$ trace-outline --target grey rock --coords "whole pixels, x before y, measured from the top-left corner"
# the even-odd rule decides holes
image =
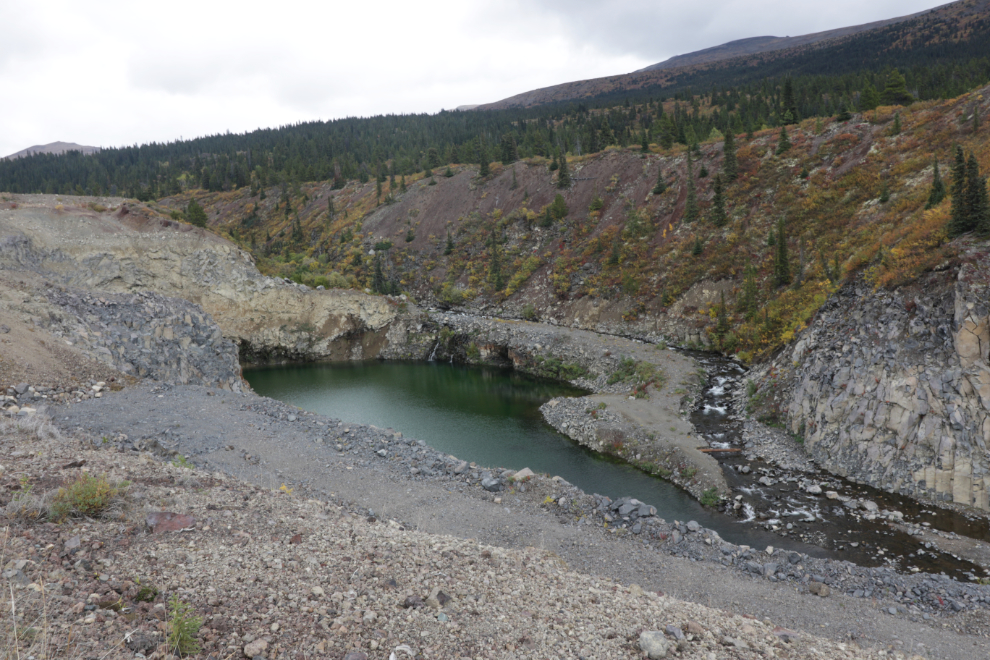
[[[502,482],[497,478],[493,476],[489,476],[486,478],[482,479],[481,486],[486,490],[492,492],[496,492],[502,489]]]
[[[683,640],[685,637],[684,633],[681,628],[672,624],[666,625],[665,632],[666,634],[678,640]]]
[[[159,642],[158,638],[146,632],[139,630],[125,635],[125,644],[130,651],[137,653],[146,653],[153,650],[158,646]]]
[[[657,631],[644,631],[639,638],[639,644],[640,648],[651,660],[655,660],[666,656],[670,644],[666,639],[664,633]]]
[[[701,528],[700,524],[693,520],[687,523],[687,527],[688,531],[693,533],[700,532]]]
[[[15,384],[14,389],[17,395],[23,395],[27,391],[29,387],[29,383],[20,383],[16,385]]]
[[[641,504],[636,511],[636,515],[639,517],[650,517],[655,516],[657,512],[656,508],[650,505],[645,504]]]
[[[454,467],[453,472],[454,474],[459,475],[464,473],[468,471],[469,465],[467,461],[461,461]]]
[[[619,507],[618,512],[620,516],[627,516],[638,509],[637,506],[627,502]]]

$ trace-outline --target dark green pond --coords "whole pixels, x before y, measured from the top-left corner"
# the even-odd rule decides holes
[[[738,543],[753,543],[770,536],[723,515],[709,512],[676,487],[620,462],[605,459],[571,441],[544,422],[538,408],[549,399],[560,396],[579,396],[585,393],[565,384],[533,379],[510,370],[468,367],[434,362],[407,363],[377,361],[246,369],[244,375],[256,392],[314,412],[350,422],[392,428],[444,452],[487,467],[525,468],[560,476],[589,493],[598,493],[615,499],[628,495],[657,507],[659,516],[669,520],[694,520],[717,531],[728,540]]]

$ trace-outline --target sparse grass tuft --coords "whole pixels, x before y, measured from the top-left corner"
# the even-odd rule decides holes
[[[82,474],[77,479],[66,486],[59,489],[53,499],[49,508],[49,518],[59,523],[69,517],[80,517],[84,516],[95,517],[105,513],[115,504],[128,484],[126,482],[116,485],[111,484],[104,476],[95,477],[88,474]]]

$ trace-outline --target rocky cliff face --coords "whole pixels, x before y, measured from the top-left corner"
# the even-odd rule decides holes
[[[800,339],[774,361],[754,374],[761,385],[755,397],[765,402],[777,398],[792,433],[803,433],[808,453],[826,469],[873,486],[918,497],[949,501],[985,510],[990,509],[990,347],[990,258],[984,248],[965,251],[961,265],[928,275],[918,283],[895,291],[874,291],[863,282],[848,286],[826,305]]]
[[[389,324],[396,319],[402,301],[350,291],[319,291],[259,274],[250,255],[218,236],[174,221],[143,207],[121,205],[116,212],[97,211],[90,207],[64,208],[49,196],[22,196],[17,209],[0,210],[0,237],[3,241],[2,256],[9,266],[41,272],[64,286],[115,293],[150,291],[196,303],[218,323],[224,335],[238,343],[242,358],[252,362],[280,359],[347,359],[377,356],[386,343]]]

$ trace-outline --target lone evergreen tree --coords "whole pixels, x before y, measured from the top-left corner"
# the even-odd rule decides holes
[[[863,89],[861,94],[859,103],[860,111],[864,112],[875,109],[881,104],[880,94],[872,84],[867,83],[867,84]]]
[[[738,178],[738,166],[734,130],[730,127],[725,134],[725,138],[723,148],[723,171],[726,182],[730,183],[734,181]]]
[[[966,214],[965,231],[970,231],[978,229],[982,223],[982,219],[990,212],[985,208],[986,186],[986,180],[981,176],[978,163],[974,154],[970,154],[966,167],[966,187],[964,195]]]
[[[778,221],[776,235],[776,247],[774,261],[774,275],[775,283],[779,286],[788,285],[791,281],[790,267],[788,254],[786,237],[784,231],[784,221],[782,217]]]
[[[888,183],[886,179],[883,179],[881,183],[881,189],[879,199],[880,204],[885,204],[890,200],[890,195]]]
[[[781,155],[787,152],[792,147],[787,133],[786,126],[782,126],[781,129],[776,150],[776,155]]]
[[[797,105],[794,96],[792,80],[789,78],[785,80],[782,96],[782,112],[784,116],[784,124],[795,124],[799,119]]]
[[[699,235],[696,238],[691,252],[693,256],[699,256],[703,254],[704,244]]]
[[[454,250],[454,243],[451,236],[449,230],[447,233],[447,238],[445,247],[444,251],[444,255],[449,256]]]
[[[513,166],[512,173],[512,181],[510,187],[513,190],[518,188],[518,184],[517,180],[516,171],[514,167]]]
[[[963,151],[961,146],[956,145],[952,175],[952,190],[951,209],[948,236],[954,237],[969,231],[969,214],[966,204],[965,194],[966,184],[966,164]]]
[[[685,205],[684,222],[693,222],[698,219],[699,211],[695,187],[693,172],[693,166],[689,151],[687,157],[687,196]]]
[[[909,105],[914,102],[914,97],[907,91],[905,77],[895,68],[888,76],[885,88],[881,95],[882,102],[887,105]]]
[[[729,331],[731,327],[729,319],[727,306],[725,300],[724,291],[720,291],[720,303],[717,311],[715,331],[716,336],[721,340]]]
[[[482,146],[481,152],[479,170],[479,177],[487,177],[490,173],[490,165],[488,160],[488,156],[483,147]]]
[[[512,136],[508,134],[503,134],[501,141],[501,162],[505,165],[510,165],[518,159],[516,143]]]
[[[756,268],[751,264],[744,269],[744,278],[742,290],[738,306],[739,310],[744,316],[748,320],[754,316],[757,310],[757,301],[758,289],[756,279]]]
[[[571,179],[566,158],[566,153],[562,153],[559,162],[559,170],[558,174],[557,187],[561,189],[566,189],[570,187],[571,183]]]
[[[644,153],[649,151],[649,146],[647,132],[645,128],[641,134],[641,151]]]
[[[902,130],[902,126],[901,122],[900,113],[895,113],[895,114],[890,134],[893,136],[896,136],[900,134]]]
[[[725,208],[725,203],[722,179],[721,174],[715,176],[713,187],[714,192],[712,209],[710,215],[711,222],[717,227],[724,227],[727,222],[727,216]]]
[[[187,206],[186,212],[189,222],[193,225],[199,227],[206,227],[207,223],[207,216],[203,208],[195,199],[191,199]]]
[[[946,189],[940,175],[939,166],[937,160],[934,164],[934,171],[932,184],[928,200],[926,205],[926,209],[930,209],[936,206],[942,202],[946,195]]]

